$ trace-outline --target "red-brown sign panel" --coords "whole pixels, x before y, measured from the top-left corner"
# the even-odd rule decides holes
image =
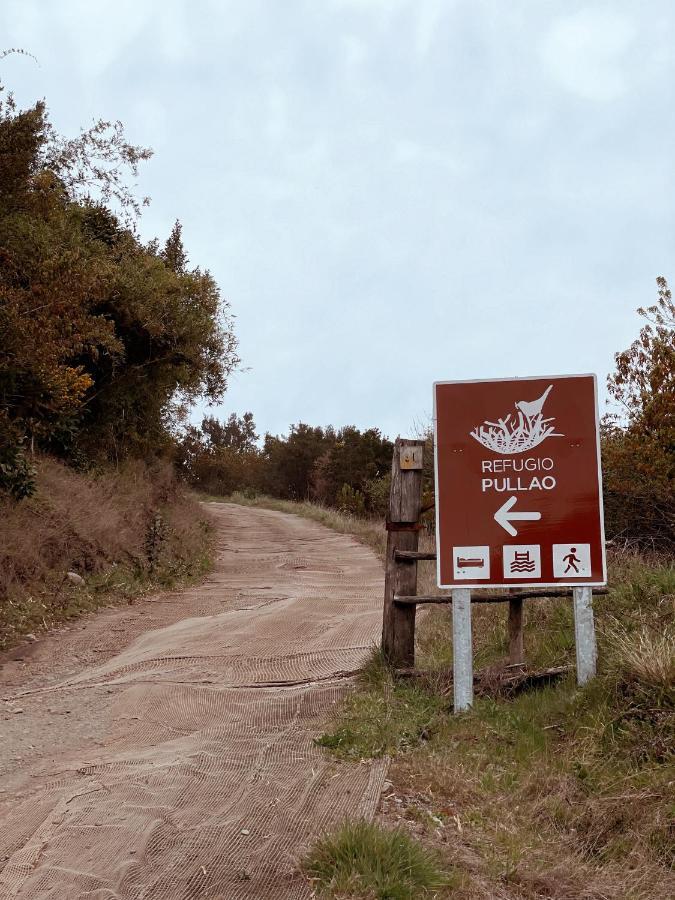
[[[535,585],[600,585],[606,583],[606,572],[598,429],[597,385],[594,374],[465,382],[439,382],[434,385],[434,397],[438,582],[440,587],[523,587]]]

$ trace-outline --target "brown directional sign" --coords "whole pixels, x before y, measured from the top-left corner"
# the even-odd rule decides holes
[[[434,388],[437,555],[439,587],[502,587],[603,585],[606,581],[606,572],[598,429],[597,388],[595,375],[574,375],[482,381],[436,382]]]

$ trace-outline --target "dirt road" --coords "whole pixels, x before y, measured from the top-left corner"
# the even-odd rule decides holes
[[[313,738],[348,686],[344,676],[357,669],[378,637],[381,619],[381,567],[370,550],[313,522],[271,511],[214,503],[219,539],[217,567],[204,585],[99,614],[10,654],[0,673],[1,716],[0,777],[0,898],[76,900],[219,898],[310,898],[311,890],[296,870],[297,857],[317,833],[347,816],[373,815],[384,773],[384,764],[338,765],[313,745]]]

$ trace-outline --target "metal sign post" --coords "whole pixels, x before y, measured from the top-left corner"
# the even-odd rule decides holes
[[[466,382],[438,382],[434,387],[437,571],[439,588],[452,588],[455,659],[455,708],[464,710],[472,700],[470,589],[573,587],[578,680],[581,685],[594,675],[596,656],[591,587],[606,584],[596,380],[594,374]],[[511,664],[522,662],[522,601],[514,597],[509,614]]]
[[[463,588],[453,590],[452,595],[453,666],[454,711],[458,712],[468,709],[473,703],[473,668],[472,645],[471,606],[471,590]]]
[[[597,652],[592,604],[592,589],[588,587],[574,588],[573,594],[577,679],[579,686],[587,683],[596,673]]]

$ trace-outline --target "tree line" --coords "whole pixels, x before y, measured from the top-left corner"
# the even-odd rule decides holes
[[[200,428],[193,426],[187,428],[178,450],[178,465],[193,485],[211,494],[224,495],[239,491],[249,495],[266,494],[273,497],[299,501],[307,499],[357,515],[383,515],[386,507],[393,445],[376,427],[362,431],[352,425],[341,428],[311,426],[303,423],[292,425],[287,436],[265,435],[260,446],[252,412],[247,412],[242,417],[232,414],[223,424],[213,417],[204,417]]]
[[[645,321],[638,337],[627,350],[616,354],[616,370],[608,379],[608,388],[616,409],[601,419],[601,444],[607,538],[621,545],[667,549],[675,548],[675,305],[665,277],[657,278],[657,303],[638,311]],[[259,445],[253,415],[249,411],[242,417],[232,414],[224,424],[213,417],[205,417],[200,428],[189,426],[179,447],[179,466],[194,486],[211,494],[228,495],[237,490],[252,496],[258,494],[293,500],[312,500],[353,514],[383,516],[387,510],[393,443],[374,428],[363,431],[351,426],[340,429],[316,427],[301,423],[291,426],[287,436],[266,435]],[[434,499],[431,429],[426,434],[427,447],[424,478],[425,507]]]

